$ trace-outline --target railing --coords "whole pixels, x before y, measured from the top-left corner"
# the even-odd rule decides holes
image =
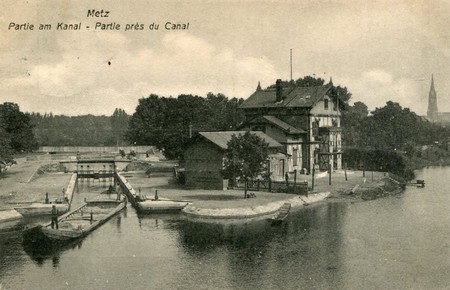
[[[289,193],[306,195],[308,192],[308,182],[296,182],[274,181],[269,179],[265,180],[256,179],[258,180],[247,180],[247,190],[252,191],[257,191],[278,192]],[[237,180],[235,186],[237,188],[241,189],[245,189],[245,180]]]

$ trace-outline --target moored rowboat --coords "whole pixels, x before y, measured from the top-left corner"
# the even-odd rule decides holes
[[[270,220],[271,220],[272,224],[278,224],[285,220],[288,215],[289,215],[291,207],[291,204],[289,203],[284,203],[274,215]]]

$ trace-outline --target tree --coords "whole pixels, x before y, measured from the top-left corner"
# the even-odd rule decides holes
[[[225,96],[221,94],[215,95],[209,92],[206,98],[194,95],[180,95],[176,98],[172,98],[160,97],[156,95],[151,95],[147,98],[140,99],[136,111],[130,118],[128,130],[126,134],[126,139],[133,144],[142,145],[152,145],[163,151],[166,158],[171,159],[178,159],[182,158],[185,146],[190,138],[190,134],[201,131],[211,131],[235,129],[237,125],[244,119],[243,113],[237,110],[237,106],[244,100],[235,98],[230,100]]]
[[[345,110],[342,111],[342,119],[341,123],[343,132],[342,133],[344,142],[346,147],[354,147],[361,144],[361,136],[360,132],[361,130],[360,126],[363,121],[368,115],[368,108],[364,103],[360,102],[356,102],[351,106],[347,106]]]
[[[28,152],[34,150],[38,148],[38,144],[35,138],[33,131],[33,125],[32,127],[30,116],[20,111],[18,104],[6,102],[0,105],[0,123],[4,134],[9,141],[9,146],[12,151],[17,152]]]
[[[112,133],[115,140],[117,146],[122,145],[122,143],[124,139],[125,134],[128,128],[128,124],[129,118],[128,114],[122,109],[118,108],[117,107],[111,117],[111,123]]]
[[[238,136],[233,135],[227,144],[227,148],[225,156],[225,164],[223,174],[225,178],[234,178],[239,177],[245,180],[245,191],[244,198],[247,198],[246,188],[247,190],[247,182],[248,178],[254,178],[260,174],[261,174],[264,164],[267,160],[269,152],[269,145],[266,141],[255,134],[247,132],[243,135],[239,134]]]
[[[6,132],[2,126],[2,125],[0,122],[0,161],[7,162],[12,161],[12,150],[10,144],[10,140]],[[0,121],[1,122],[1,118]]]

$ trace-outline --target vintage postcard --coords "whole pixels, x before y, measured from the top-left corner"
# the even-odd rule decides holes
[[[415,0],[340,0],[120,1],[2,0],[0,10],[0,289],[443,289],[450,288],[449,211],[450,120],[450,2],[446,0],[427,1]]]

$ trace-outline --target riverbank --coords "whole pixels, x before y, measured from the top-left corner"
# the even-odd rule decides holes
[[[304,206],[308,206],[311,204],[316,203],[325,199],[330,195],[330,192],[325,192],[321,193],[316,193],[305,196],[295,196],[280,201],[272,202],[255,206],[247,207],[220,208],[216,207],[212,208],[198,207],[193,202],[181,211],[186,215],[197,218],[220,219],[230,219],[253,218],[275,214],[284,203],[290,203],[293,208],[298,208]]]
[[[181,212],[190,217],[209,219],[232,219],[255,218],[273,215],[279,209],[283,203],[291,203],[292,209],[295,210],[330,199],[335,200],[340,199],[344,200],[350,198],[354,201],[358,199],[362,201],[370,198],[361,198],[371,195],[379,197],[397,193],[401,190],[400,184],[391,182],[389,177],[384,172],[340,171],[332,172],[331,180],[326,172],[316,175],[314,182],[314,189],[307,196],[282,193],[277,193],[258,191],[249,191],[257,197],[243,199],[243,190],[208,190],[186,189],[182,186],[177,184],[171,175],[149,177],[145,172],[135,171],[122,173],[135,190],[148,198],[152,198],[157,190],[159,197],[177,200],[186,200],[191,203]],[[299,175],[298,179],[300,183],[306,181],[311,187],[312,181],[310,175]],[[382,191],[383,195],[378,194]]]
[[[182,211],[186,216],[208,219],[229,219],[252,218],[272,215],[286,202],[291,203],[293,211],[325,200],[349,199],[356,200],[367,200],[395,193],[401,191],[399,184],[390,183],[384,172],[339,171],[333,172],[331,178],[324,172],[316,175],[314,181],[314,187],[306,197],[292,194],[257,191],[251,191],[255,198],[243,198],[243,190],[205,190],[187,189],[177,183],[170,172],[165,171],[160,174],[148,174],[147,170],[122,172],[136,192],[151,197],[158,191],[159,197],[177,200],[187,200],[190,204]],[[45,192],[49,192],[49,198],[54,199],[60,197],[62,189],[66,187],[71,177],[71,172],[64,173],[64,168],[54,165],[49,166],[45,161],[31,161],[23,158],[6,173],[0,177],[0,209],[9,210],[24,203],[39,202],[44,200]],[[308,182],[310,189],[313,183],[311,175],[298,175],[298,182]],[[41,170],[44,168],[53,170]]]

